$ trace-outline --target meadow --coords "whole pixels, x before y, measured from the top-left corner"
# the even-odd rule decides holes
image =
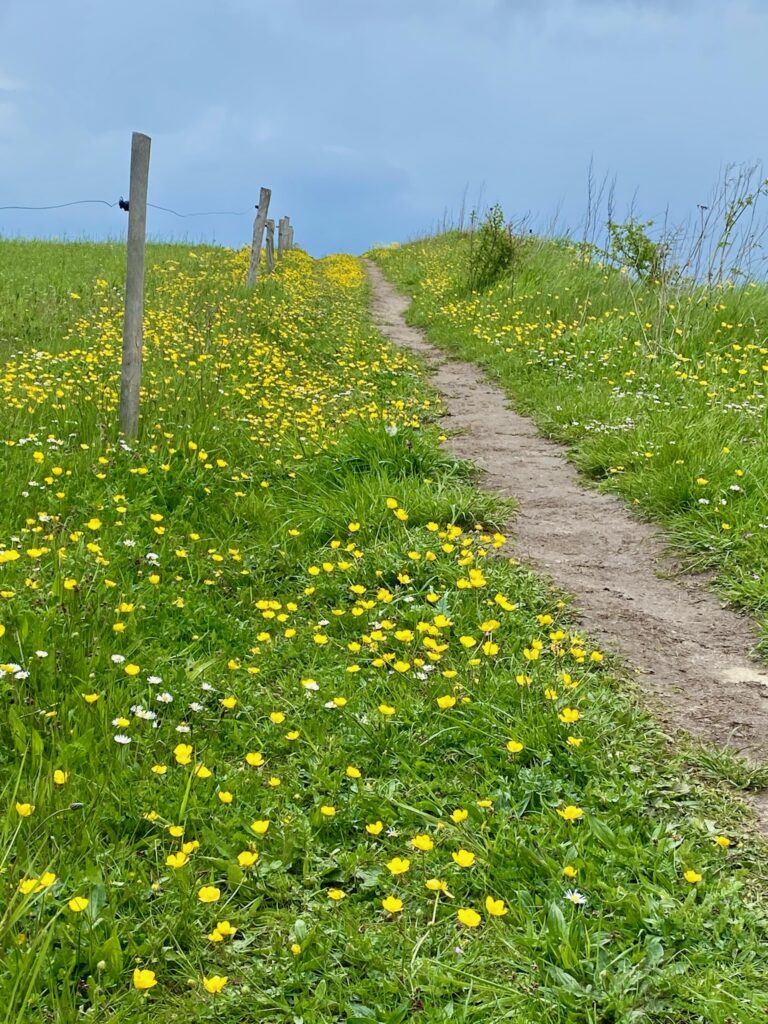
[[[591,257],[577,244],[540,239],[523,239],[517,267],[484,289],[469,288],[472,241],[468,235],[450,233],[424,241],[375,253],[383,268],[414,297],[411,321],[428,329],[430,338],[454,352],[482,364],[511,395],[518,410],[534,418],[544,433],[567,443],[573,461],[593,483],[621,494],[637,511],[662,523],[684,571],[712,574],[713,584],[728,601],[753,613],[761,630],[763,655],[768,637],[768,334],[768,287],[752,282],[672,288],[659,281],[638,281],[631,272]]]
[[[475,488],[471,470],[443,452],[436,401],[419,366],[383,341],[368,321],[366,283],[357,260],[290,252],[254,293],[243,289],[248,252],[156,246],[149,253],[142,436],[128,444],[117,431],[123,264],[118,248],[0,241],[0,676],[5,708],[0,720],[0,1015],[6,1023],[135,1022],[480,1022],[720,1024],[766,1019],[766,892],[759,872],[764,852],[739,801],[691,749],[670,750],[657,728],[635,705],[611,659],[580,634],[562,597],[512,558],[502,529],[511,509]],[[417,310],[456,331],[473,316],[477,357],[518,345],[532,383],[546,342],[522,321],[506,330],[499,293],[451,300],[453,239],[382,255],[389,269],[418,289]],[[734,439],[732,457],[711,461],[707,495],[733,470],[730,543],[742,536],[738,511],[754,498],[748,447]],[[577,404],[587,370],[565,350],[547,369]],[[645,473],[662,464],[667,452],[648,440]],[[621,483],[641,480],[626,458]]]

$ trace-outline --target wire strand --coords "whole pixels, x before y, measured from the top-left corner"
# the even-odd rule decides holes
[[[177,217],[182,218],[205,216],[243,216],[251,211],[209,211],[185,213],[180,213],[172,209],[150,203],[147,203],[148,207],[161,211],[169,213]]]
[[[0,210],[10,210],[39,211],[59,209],[78,205],[91,204],[101,204],[113,208],[117,206],[117,202],[113,203],[100,199],[88,199],[47,206],[18,206],[14,205],[8,206],[0,206]]]
[[[101,199],[86,199],[64,203],[44,206],[30,206],[14,205],[0,206],[0,211],[12,210],[17,211],[43,211],[54,210],[81,205],[92,204],[104,205],[110,208],[118,207],[118,202],[111,202]],[[146,206],[159,211],[168,213],[181,219],[204,216],[244,216],[250,212],[249,210],[241,211],[206,211],[182,213],[173,209],[151,203]]]

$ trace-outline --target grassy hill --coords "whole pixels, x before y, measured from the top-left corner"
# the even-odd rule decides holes
[[[415,244],[378,251],[375,256],[389,274],[415,297],[410,317],[442,345],[484,365],[511,394],[519,411],[532,415],[546,433],[569,443],[575,464],[588,476],[661,522],[690,570],[715,570],[718,588],[730,601],[755,613],[765,635],[768,604],[768,317],[768,287],[755,284],[676,288],[657,280],[638,281],[634,275],[588,257],[577,245],[522,238],[514,266],[483,290],[468,287],[478,244],[467,235],[449,234]]]
[[[765,1019],[768,962],[761,852],[740,805],[693,767],[690,753],[670,751],[655,726],[635,708],[606,657],[579,633],[561,597],[510,558],[502,531],[507,509],[473,487],[469,472],[442,451],[435,399],[418,368],[375,333],[366,314],[367,289],[357,260],[292,252],[254,294],[243,289],[248,254],[215,249],[153,248],[149,267],[142,437],[128,445],[116,432],[123,267],[112,247],[0,244],[0,444],[3,484],[0,490],[0,830],[0,989],[5,1022],[401,1022],[749,1022]],[[388,253],[389,267],[421,281],[419,303],[456,329],[471,313],[479,325],[478,351],[496,353],[503,295],[451,299],[458,239]],[[519,343],[531,386],[543,376],[545,342],[524,314]],[[568,270],[571,255],[551,249],[539,258]],[[572,370],[565,355],[547,371],[559,380]],[[733,466],[752,469],[736,447]]]

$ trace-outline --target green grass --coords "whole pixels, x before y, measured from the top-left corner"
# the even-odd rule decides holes
[[[121,288],[125,273],[125,244],[76,242],[58,243],[0,239],[0,358],[5,358],[17,348],[57,351],[66,346],[68,332],[79,319],[93,317],[103,302],[103,293],[93,287],[95,279],[107,279],[115,288]],[[173,257],[181,257],[189,251],[189,246],[148,244],[146,259],[148,269]]]
[[[519,410],[534,417],[544,432],[568,443],[574,463],[593,481],[624,496],[634,507],[661,522],[689,571],[714,571],[716,587],[729,601],[754,613],[765,637],[768,626],[768,343],[768,287],[755,285],[676,292],[638,283],[614,269],[584,262],[574,246],[532,239],[519,272],[478,293],[466,291],[469,240],[454,234],[374,254],[386,271],[415,297],[410,319],[428,329],[432,340],[485,366],[513,397]]]
[[[559,595],[507,556],[498,529],[508,510],[474,488],[467,469],[444,453],[433,419],[438,407],[418,366],[386,345],[369,324],[360,269],[349,257],[317,261],[293,252],[255,295],[242,289],[248,255],[219,250],[157,251],[149,274],[143,435],[125,447],[115,429],[120,313],[119,264],[107,250],[78,250],[77,301],[60,286],[50,314],[68,337],[12,334],[13,358],[0,369],[3,484],[0,500],[0,677],[6,710],[0,721],[0,1007],[4,1022],[287,1022],[479,1022],[725,1024],[763,1020],[767,1009],[766,892],[758,876],[765,850],[750,834],[747,813],[728,794],[718,760],[667,750],[657,728],[638,711],[613,668],[578,631]],[[42,246],[24,286],[44,292],[58,273],[59,248]],[[157,983],[143,994],[133,986],[134,970],[151,971]],[[217,996],[204,990],[212,976],[229,979]],[[458,922],[459,909],[479,914],[478,928]],[[463,848],[475,858],[462,868],[451,855]],[[587,897],[583,907],[566,898],[572,888]],[[381,906],[389,896],[402,901],[402,911]],[[6,270],[2,290],[20,286]],[[489,914],[488,897],[506,912]],[[448,893],[425,886],[434,877]]]

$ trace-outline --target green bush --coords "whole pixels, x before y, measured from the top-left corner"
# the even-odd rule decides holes
[[[525,242],[524,237],[514,235],[511,225],[506,223],[501,207],[497,205],[489,210],[478,231],[471,233],[469,251],[468,286],[470,291],[483,291],[505,276],[513,280],[521,267]]]
[[[669,246],[662,242],[654,242],[649,236],[646,230],[654,225],[652,221],[642,223],[632,219],[622,225],[609,220],[608,225],[610,244],[610,256],[620,267],[629,269],[635,273],[639,280],[647,282],[660,282],[667,272],[667,260],[669,253]]]

